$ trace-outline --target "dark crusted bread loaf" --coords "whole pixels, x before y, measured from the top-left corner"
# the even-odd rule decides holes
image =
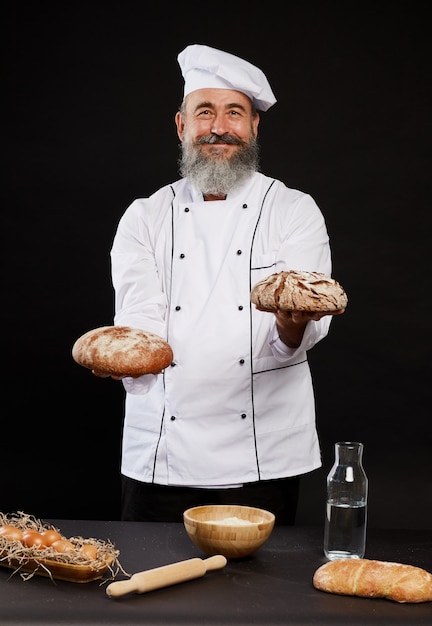
[[[173,353],[169,344],[158,335],[140,329],[123,326],[104,326],[89,331],[76,340],[72,349],[73,359],[82,366],[90,369],[104,372],[114,376],[127,376],[136,377],[150,373],[158,373],[168,366],[173,360]]]
[[[317,569],[313,578],[313,584],[316,589],[335,594],[356,596],[372,598],[386,598],[401,603],[416,603],[432,601],[432,574],[421,568],[400,563],[365,559],[342,559],[328,562]]]
[[[251,291],[251,300],[255,305],[268,310],[304,311],[317,312],[330,312],[346,308],[348,300],[346,293],[340,284],[332,278],[323,273],[291,270],[273,274],[255,284]]]

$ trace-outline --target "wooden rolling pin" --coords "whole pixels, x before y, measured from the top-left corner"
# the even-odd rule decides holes
[[[219,569],[223,568],[227,563],[227,559],[222,555],[216,555],[206,559],[194,558],[160,567],[134,574],[130,579],[123,581],[116,581],[108,585],[106,589],[107,596],[115,598],[131,593],[137,593],[142,594],[157,589],[183,582],[204,576],[207,571]]]

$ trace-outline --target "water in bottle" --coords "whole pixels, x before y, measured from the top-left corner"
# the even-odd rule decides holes
[[[345,558],[363,558],[365,553],[366,540],[368,481],[362,465],[363,444],[358,442],[337,442],[335,446],[335,462],[327,478],[327,495],[324,540],[324,554],[330,560]]]

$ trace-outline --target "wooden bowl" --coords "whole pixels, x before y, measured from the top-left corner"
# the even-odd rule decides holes
[[[206,505],[190,508],[183,513],[184,526],[189,537],[195,545],[208,555],[220,554],[228,558],[243,558],[251,555],[267,541],[271,534],[275,523],[275,515],[267,510],[241,505]]]

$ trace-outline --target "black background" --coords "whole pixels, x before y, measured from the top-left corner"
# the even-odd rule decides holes
[[[365,444],[364,465],[369,478],[369,524],[378,527],[432,528],[430,264],[431,233],[430,200],[431,161],[430,34],[426,14],[418,2],[399,2],[385,6],[339,3],[285,2],[283,13],[276,3],[165,3],[161,2],[7,3],[2,10],[4,131],[2,329],[3,392],[0,511],[22,510],[43,518],[118,519],[120,442],[123,416],[123,389],[119,382],[97,379],[70,358],[73,342],[88,329],[112,323],[113,305],[109,253],[115,228],[127,205],[177,178],[178,146],[173,117],[182,97],[182,81],[176,57],[189,43],[204,43],[239,55],[263,68],[279,101],[260,121],[261,171],[313,195],[325,215],[333,249],[333,274],[346,289],[350,301],[345,315],[335,319],[329,336],[310,353],[317,398],[317,421],[322,445],[323,467],[303,478],[298,523],[323,523],[325,478],[333,462],[333,443],[338,440],[360,440]]]

